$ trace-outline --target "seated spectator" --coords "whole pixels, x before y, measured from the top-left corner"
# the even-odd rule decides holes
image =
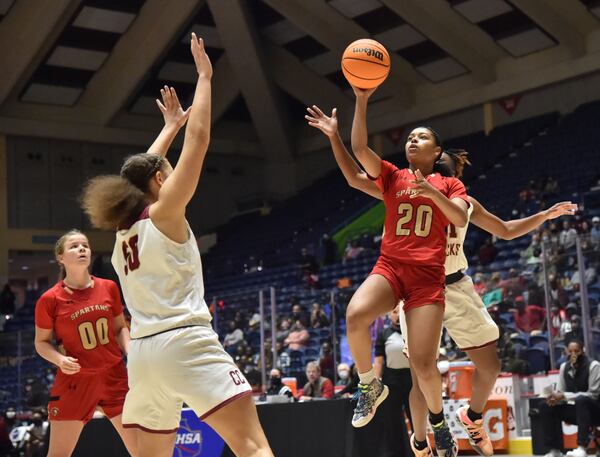
[[[310,324],[310,317],[309,315],[300,304],[297,303],[292,305],[292,322],[300,320],[305,328],[308,328]]]
[[[259,313],[254,313],[248,322],[248,330],[252,332],[261,330],[260,329],[261,317]]]
[[[319,364],[321,371],[322,375],[327,378],[333,380],[334,376],[334,369],[335,369],[333,356],[331,344],[328,342],[324,342],[321,346],[320,356],[319,360]]]
[[[289,368],[291,364],[291,359],[288,353],[283,346],[283,342],[277,341],[276,346],[278,356],[277,358],[276,367],[283,372],[287,373]]]
[[[265,339],[264,346],[265,362],[265,366],[267,372],[273,368],[272,344],[270,339]],[[253,362],[256,367],[260,372],[262,369],[262,360],[261,355],[259,350],[258,353],[254,354],[253,358]]]
[[[329,320],[326,314],[323,310],[320,304],[315,302],[312,306],[311,315],[311,328],[324,328],[329,326]]]
[[[571,341],[567,348],[570,356],[568,362],[561,363],[557,391],[550,393],[547,398],[546,403],[541,406],[539,412],[543,427],[545,444],[549,451],[546,457],[555,457],[562,456],[561,450],[563,446],[561,421],[578,425],[577,442],[578,448],[568,453],[568,457],[586,457],[590,434],[592,425],[600,425],[600,362],[590,359],[585,355],[581,341]]]
[[[550,288],[549,292],[552,303],[558,305],[562,307],[566,306],[568,303],[568,295],[558,280],[554,275],[549,275],[549,282]]]
[[[347,398],[352,396],[356,393],[358,389],[359,380],[358,370],[355,364],[352,364],[348,378],[345,384],[345,388],[336,395],[340,398]],[[341,380],[343,375],[340,375],[340,369],[338,366],[338,373]],[[344,364],[339,364],[342,365],[348,365]],[[339,380],[338,383],[339,386]]]
[[[363,247],[359,245],[357,240],[353,240],[353,241],[348,243],[345,249],[343,260],[344,265],[348,261],[353,260],[359,257],[363,253],[364,249]]]
[[[248,321],[242,311],[237,311],[234,317],[234,321],[238,329],[245,329],[248,325]]]
[[[310,335],[301,321],[297,320],[293,326],[288,336],[285,340],[284,343],[288,349],[293,350],[301,350],[305,348],[307,344],[310,339]]]
[[[331,380],[322,376],[319,364],[316,362],[308,362],[306,369],[306,374],[308,381],[300,392],[298,397],[300,401],[310,401],[316,399],[330,399],[334,397],[334,387]]]
[[[231,320],[228,324],[229,330],[225,337],[223,341],[223,346],[227,352],[231,354],[236,352],[239,344],[244,340],[244,335],[241,329],[237,327],[236,322]]]
[[[571,327],[570,331],[566,332],[564,338],[564,342],[566,346],[573,341],[583,341],[583,331],[581,323],[581,317],[576,314],[571,317],[570,321]]]
[[[551,314],[550,318],[551,324],[552,336],[556,339],[560,334],[560,330],[563,324],[567,318],[567,314],[564,309],[560,309],[557,305],[553,305],[551,309]]]
[[[576,242],[577,235],[577,231],[571,226],[571,222],[567,220],[563,221],[563,228],[559,236],[559,244],[567,250],[574,247]]]
[[[266,392],[268,396],[269,395],[281,395],[293,398],[292,390],[286,385],[282,383],[282,375],[280,370],[274,367],[270,372],[269,382],[269,386]]]
[[[486,266],[493,262],[495,258],[498,253],[498,251],[493,242],[492,238],[487,238],[485,244],[480,247],[478,254],[481,266]]]
[[[16,297],[11,288],[9,284],[7,283],[0,294],[0,314],[7,315],[11,315],[15,313],[16,301]]]
[[[513,310],[513,313],[516,327],[521,331],[529,333],[534,330],[542,330],[544,325],[544,321],[546,313],[545,309],[537,305],[530,304],[526,306],[523,297],[519,296],[515,302],[516,310]]]
[[[278,342],[282,342],[286,339],[290,332],[291,321],[287,318],[285,318],[280,321],[278,331],[277,329],[276,336],[276,341]]]
[[[337,386],[342,386],[346,387],[351,381],[350,372],[350,368],[348,364],[344,363],[340,363],[337,368],[338,379],[336,385]]]
[[[481,296],[485,294],[487,291],[487,287],[485,281],[484,275],[481,273],[476,273],[473,279],[475,291]]]
[[[597,273],[594,267],[588,266],[585,270],[584,275],[585,283],[589,285],[594,283],[596,279]],[[580,277],[579,270],[576,270],[570,279],[570,283],[575,291],[580,289]]]
[[[44,420],[42,413],[37,411],[32,414],[32,426],[28,432],[28,437],[25,446],[25,457],[43,457],[44,446],[48,429],[48,422]]]

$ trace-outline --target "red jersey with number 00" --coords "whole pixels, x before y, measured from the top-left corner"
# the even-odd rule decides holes
[[[112,281],[93,277],[93,287],[81,290],[70,289],[61,281],[43,294],[36,304],[35,313],[35,325],[41,328],[53,330],[58,343],[64,347],[65,355],[76,358],[81,366],[81,374],[97,372],[112,366],[122,360],[122,354],[115,337],[113,319],[124,312],[117,285]]]
[[[386,213],[385,214],[384,234],[381,247],[381,256],[392,261],[409,264],[436,266],[443,266],[445,261],[446,237],[446,231],[449,221],[439,208],[428,198],[419,196],[411,199],[410,195],[414,192],[414,186],[415,175],[409,168],[399,169],[390,162],[382,161],[381,174],[374,181],[383,194]],[[449,199],[456,198],[461,198],[467,201],[467,196],[465,188],[461,181],[455,178],[444,177],[436,172],[425,177],[427,181]]]

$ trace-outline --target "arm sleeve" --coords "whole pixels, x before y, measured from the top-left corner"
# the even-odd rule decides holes
[[[123,313],[123,305],[120,294],[119,289],[115,282],[109,280],[109,289],[113,302],[113,315],[116,317]]]
[[[39,299],[36,304],[35,309],[35,326],[45,329],[54,329],[54,319],[55,321],[54,313],[55,309],[54,302],[54,297],[50,294],[43,294]]]
[[[373,180],[379,189],[385,194],[389,187],[390,179],[393,173],[399,169],[396,166],[389,162],[382,159],[381,164],[381,171],[379,176],[375,178],[371,176],[367,175],[369,179]]]

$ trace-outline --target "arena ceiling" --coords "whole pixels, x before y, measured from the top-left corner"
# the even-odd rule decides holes
[[[210,148],[216,153],[246,155],[280,160],[323,148],[324,138],[303,125],[304,105],[316,103],[327,109],[337,106],[346,125],[353,108],[353,97],[339,67],[340,55],[349,42],[369,36],[385,44],[392,56],[391,75],[374,96],[368,125],[373,133],[600,70],[600,0],[160,0],[0,0],[0,133],[146,145],[161,126],[161,118],[154,101],[162,84],[176,86],[182,100],[190,101],[196,75],[189,51],[189,35],[192,30],[204,38],[213,66],[213,141]]]

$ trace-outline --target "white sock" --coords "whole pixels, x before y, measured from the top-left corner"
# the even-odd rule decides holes
[[[371,383],[375,378],[374,368],[371,368],[370,370],[364,373],[359,373],[359,375],[360,383],[363,384],[367,385]]]

